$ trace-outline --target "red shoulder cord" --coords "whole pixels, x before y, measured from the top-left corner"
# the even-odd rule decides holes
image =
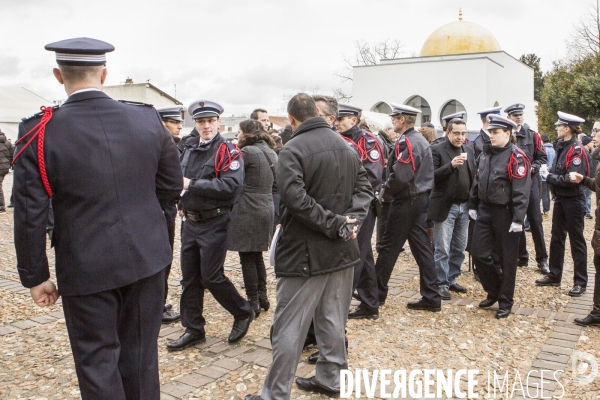
[[[347,141],[352,147],[354,147],[359,154],[359,158],[361,162],[365,160],[367,157],[365,149],[361,148],[361,146],[360,146],[351,139],[343,135],[340,135],[343,139]],[[360,139],[359,142],[360,144]]]
[[[47,177],[44,156],[44,143],[45,127],[52,117],[53,111],[53,107],[45,107],[43,106],[40,108],[43,113],[41,121],[15,142],[15,146],[21,142],[31,134],[33,135],[30,138],[21,149],[13,158],[12,165],[14,165],[22,153],[23,153],[36,137],[38,138],[37,148],[38,162],[38,166],[42,182],[49,197],[52,198],[53,194]]]
[[[373,139],[375,143],[373,147],[379,152],[380,156],[380,160],[382,164],[382,168],[385,168],[385,164],[384,153],[380,145],[378,140],[369,132],[364,132]],[[379,161],[372,158],[371,159],[370,153],[366,148],[366,140],[363,135],[359,140],[358,146],[363,148],[364,150],[365,156],[372,162],[377,162]]]
[[[233,156],[228,149],[228,145],[222,142],[218,149],[214,160],[214,164],[215,174],[218,179],[219,173],[227,171],[230,167],[233,161],[241,157],[241,151],[239,151],[237,145],[233,144],[236,150],[237,150]]]
[[[538,132],[536,132],[534,133],[535,137],[535,142],[536,146],[535,147],[536,152],[539,151],[540,151],[545,154],[546,152],[545,148],[544,147],[543,142]]]
[[[405,138],[406,147],[408,155],[408,158],[405,160],[402,159],[402,154],[400,150],[400,141],[398,141],[394,151],[395,151],[395,156],[398,162],[400,162],[406,164],[411,163],[413,175],[415,173],[416,169],[412,150],[412,146],[409,141],[408,138]]]
[[[527,156],[522,152],[518,150],[522,157],[524,170],[522,174],[518,174],[519,165],[518,160],[515,156],[514,152],[511,152],[507,169],[509,179],[512,183],[513,177],[520,179],[525,177],[530,171],[531,167],[530,162]],[[516,168],[516,172],[512,171]],[[514,164],[514,169],[513,167]]]
[[[571,147],[567,153],[566,157],[565,168],[567,168],[568,169],[572,162],[574,157],[573,156],[575,149],[575,147],[571,146]],[[586,175],[584,176],[588,176],[590,172],[590,170],[589,161],[586,153],[582,148],[580,152],[582,157],[586,163]]]

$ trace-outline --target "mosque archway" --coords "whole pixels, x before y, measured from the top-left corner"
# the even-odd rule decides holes
[[[390,115],[392,111],[392,107],[387,103],[382,101],[377,103],[371,107],[370,111],[375,112],[386,114]]]
[[[421,113],[417,115],[417,118],[415,124],[416,126],[420,126],[426,122],[431,122],[431,108],[428,102],[422,97],[418,95],[414,95],[407,100],[404,104],[421,110]]]
[[[444,125],[442,119],[444,116],[459,112],[466,111],[466,109],[463,104],[459,101],[455,99],[447,101],[441,109],[439,117],[439,122],[442,127]],[[467,116],[466,112],[463,119],[467,121],[468,114]]]

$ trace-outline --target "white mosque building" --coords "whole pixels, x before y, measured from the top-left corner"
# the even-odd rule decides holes
[[[459,20],[442,26],[433,32],[424,43],[419,57],[382,60],[380,64],[353,67],[353,104],[373,112],[391,113],[390,103],[399,103],[412,106],[422,111],[417,121],[417,126],[428,121],[438,127],[442,126],[441,117],[460,111],[466,111],[467,126],[470,131],[478,131],[481,126],[477,111],[498,105],[505,106],[519,102],[526,105],[524,113],[525,120],[533,129],[537,128],[536,104],[534,100],[534,73],[532,69],[501,49],[500,44],[488,30],[475,23],[464,21],[460,12]]]

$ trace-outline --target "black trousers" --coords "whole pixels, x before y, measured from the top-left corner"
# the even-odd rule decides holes
[[[250,297],[257,296],[259,292],[266,291],[266,268],[265,266],[262,252],[258,251],[259,252],[239,252],[240,261],[242,268],[243,279],[248,300],[250,300]]]
[[[532,178],[532,182],[527,211],[527,220],[529,221],[536,254],[535,258],[537,263],[540,263],[548,259],[548,256],[544,236],[540,206],[540,179],[538,175],[534,175]],[[526,247],[526,235],[524,231],[520,234],[519,251],[519,261],[526,262],[530,258]]]
[[[5,200],[3,191],[2,187],[3,181],[5,177],[6,174],[0,174],[0,211],[4,211],[5,209]]]
[[[381,247],[381,241],[383,237],[392,202],[383,202],[379,214],[377,215],[376,226],[376,250],[378,254]]]
[[[481,202],[478,209],[478,213],[474,228],[471,252],[480,279],[488,298],[498,300],[500,309],[511,309],[514,302],[514,295],[518,255],[519,232],[509,232],[513,216],[511,206],[490,204]],[[502,279],[499,274],[498,268],[502,268]]]
[[[587,248],[584,236],[585,197],[582,193],[580,196],[568,197],[556,196],[554,203],[552,223],[552,234],[550,244],[550,251],[549,266],[550,272],[547,276],[551,279],[560,282],[562,278],[563,270],[566,237],[568,232],[571,249],[571,253],[574,264],[574,285],[583,287],[587,286],[588,277],[587,272]]]
[[[592,314],[596,317],[600,317],[600,256],[595,255],[593,260],[596,273],[595,276],[595,280],[593,298],[593,307]]]
[[[362,223],[357,237],[360,253],[360,263],[354,267],[353,288],[357,290],[361,301],[360,307],[362,307],[372,311],[378,309],[379,305],[377,285],[377,276],[375,270],[375,265],[371,241],[375,225],[375,208],[371,206],[365,219]]]
[[[278,193],[273,193],[272,195],[274,206],[274,223],[273,221],[274,230],[274,232],[276,227],[280,222],[280,194]]]
[[[174,248],[175,230],[176,224],[177,208],[173,205],[169,205],[164,208],[164,214],[166,219],[170,244],[172,251]],[[167,301],[168,291],[168,280],[172,264],[169,264],[165,271],[165,288],[164,305]]]
[[[164,269],[157,274],[120,288],[83,296],[64,296],[62,300],[66,324],[74,359],[82,399],[128,400],[137,399],[160,399],[160,389],[157,342],[163,311]]]
[[[228,213],[204,221],[196,222],[187,219],[184,226],[182,239],[181,256],[182,282],[183,290],[180,301],[180,310],[182,318],[182,325],[186,328],[186,332],[196,334],[204,334],[205,320],[203,316],[203,308],[204,290],[208,289],[216,300],[222,306],[237,319],[244,319],[249,317],[253,311],[248,301],[241,296],[231,281],[225,276],[223,266],[226,254],[226,247],[227,231],[230,220],[230,214]]]
[[[379,302],[385,301],[388,291],[388,283],[398,257],[407,239],[418,266],[420,275],[420,292],[424,299],[435,305],[441,304],[441,298],[438,292],[439,288],[433,255],[433,251],[427,230],[427,209],[429,202],[429,194],[422,194],[413,199],[401,199],[393,201],[388,218],[384,234],[381,243],[381,247],[375,268],[377,274]]]

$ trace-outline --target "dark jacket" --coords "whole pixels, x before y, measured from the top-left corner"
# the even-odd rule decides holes
[[[282,208],[281,222],[283,231],[279,239],[275,254],[275,272],[278,277],[308,277],[330,273],[354,266],[361,260],[357,240],[344,241],[339,235],[340,230],[345,224],[347,215],[357,216],[360,221],[366,217],[368,209],[373,198],[373,192],[367,178],[367,173],[361,165],[355,152],[340,136],[331,129],[323,118],[315,117],[304,122],[296,129],[292,138],[283,148],[280,154],[277,169],[277,178]]]
[[[180,203],[183,210],[193,212],[211,210],[217,208],[231,208],[238,200],[243,188],[244,172],[243,158],[239,155],[239,150],[226,149],[223,156],[214,161],[221,146],[227,146],[225,139],[218,133],[208,143],[199,144],[200,136],[191,137],[185,140],[183,153],[181,157],[181,167],[184,177],[191,179],[188,189],[181,198]],[[223,161],[223,171],[217,173],[214,167]],[[228,166],[227,159],[228,151],[231,157],[237,157]]]
[[[510,142],[505,146],[501,148],[491,146],[481,153],[477,165],[477,174],[471,192],[468,204],[469,209],[477,209],[480,202],[498,205],[506,205],[512,209],[512,221],[522,224],[527,210],[531,186],[530,164],[525,154]]]
[[[398,140],[387,164],[389,175],[384,186],[384,199],[407,199],[424,193],[428,193],[434,188],[433,165],[430,146],[426,139],[418,132],[413,128],[409,128]]]
[[[378,141],[372,134],[361,129],[358,124],[340,135],[354,148],[358,155],[362,165],[367,172],[368,179],[372,187],[374,192],[378,192],[381,188],[383,171],[385,162],[381,147]]]
[[[459,170],[451,165],[451,161],[456,155],[453,151],[450,141],[446,140],[447,141],[431,146],[431,148],[434,170],[434,177],[435,185],[430,196],[430,202],[428,210],[428,219],[437,222],[442,222],[446,220],[451,207],[456,199],[452,195],[455,191],[454,189],[458,183],[459,174]],[[465,144],[461,147],[461,152],[467,152],[467,159],[465,167],[467,168],[469,179],[469,190],[474,179],[476,171],[474,153],[472,147]],[[468,199],[469,195],[468,189],[464,195],[464,199]]]
[[[181,192],[183,180],[175,144],[163,126],[158,112],[152,107],[125,104],[116,101],[99,91],[88,91],[74,94],[57,110],[46,126],[44,150],[46,170],[53,196],[52,200],[55,222],[52,241],[55,249],[56,273],[59,291],[64,295],[72,296],[90,294],[125,286],[158,273],[173,261],[165,217],[160,205],[170,202]],[[14,185],[15,244],[17,256],[17,266],[23,286],[34,287],[50,277],[46,250],[46,226],[48,219],[49,200],[38,171],[37,144],[36,139],[22,154],[14,166],[15,176]],[[38,116],[24,121],[19,125],[19,137],[41,121]],[[24,146],[19,143],[17,152]]]
[[[284,145],[291,139],[292,135],[292,131],[286,127],[281,131],[279,135],[282,141],[282,145]]]
[[[588,177],[590,167],[586,151],[578,140],[574,134],[570,140],[564,141],[562,138],[556,141],[556,155],[545,182],[551,185],[555,196],[568,197],[583,195],[584,187],[576,183],[571,182],[569,176],[569,172],[577,172]]]
[[[476,136],[469,142],[469,146],[471,146],[474,152],[475,160],[476,161],[485,148],[490,147],[491,145],[489,134],[480,129],[480,133]]]
[[[542,164],[547,164],[547,157],[544,145],[539,133],[532,130],[524,124],[519,131],[515,134],[517,141],[517,147],[522,150],[531,162],[531,175],[536,175],[538,172]]]
[[[182,137],[180,139],[178,142],[176,142],[180,152],[183,152],[185,143],[189,139],[200,137],[198,132],[194,127],[191,132],[189,134]]]
[[[12,162],[14,149],[12,144],[8,141],[4,133],[0,132],[0,176],[3,176],[7,174],[10,168],[11,162]]]
[[[595,222],[594,231],[591,242],[594,252],[594,256],[600,256],[600,167],[599,169],[600,163],[597,163],[597,166],[592,177],[585,177],[580,184],[595,192],[597,205],[595,212]],[[594,148],[591,153],[591,157],[596,161],[600,161],[600,148]]]
[[[241,149],[244,161],[244,168],[245,172],[243,188],[243,192],[239,200],[234,206],[231,216],[231,220],[228,232],[228,250],[242,252],[256,252],[268,250],[272,236],[274,213],[272,190],[275,177],[270,165],[276,166],[278,157],[276,153],[263,140],[252,145],[246,146]]]

